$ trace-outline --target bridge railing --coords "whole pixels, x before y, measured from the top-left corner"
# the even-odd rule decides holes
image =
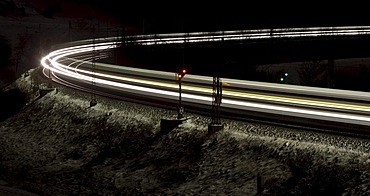
[[[307,38],[312,37],[335,36],[355,36],[370,35],[370,26],[343,26],[339,27],[320,27],[298,28],[265,29],[249,30],[224,31],[206,32],[175,33],[165,34],[137,35],[125,37],[125,45],[144,45],[167,44],[195,43],[202,42],[236,41],[248,40],[269,39],[278,38],[282,39],[283,38],[287,39],[292,38]]]
[[[309,38],[327,37],[334,36],[340,37],[357,36],[370,36],[370,26],[341,26],[339,27],[320,27],[298,28],[287,28],[267,29],[245,30],[225,31],[203,32],[176,33],[162,34],[135,35],[125,36],[103,37],[99,38],[76,41],[54,46],[53,49],[56,49],[64,47],[68,47],[81,44],[95,43],[111,41],[113,45],[123,44],[126,45],[151,45],[172,44],[195,43],[220,42],[229,41],[248,41],[257,40],[280,39]]]

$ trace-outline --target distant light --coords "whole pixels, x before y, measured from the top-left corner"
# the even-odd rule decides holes
[[[284,75],[285,75],[286,78],[288,75],[288,73],[286,71]]]
[[[280,78],[280,81],[284,81],[284,78]]]

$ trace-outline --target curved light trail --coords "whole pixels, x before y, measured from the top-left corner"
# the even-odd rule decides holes
[[[355,36],[370,35],[370,26],[342,26],[340,27],[321,27],[299,28],[270,29],[246,30],[225,31],[209,32],[178,33],[166,34],[143,35],[129,36],[125,37],[127,44],[151,45],[166,44],[176,44],[189,43],[206,42],[229,41],[245,41],[269,39],[277,38],[281,39],[304,38],[309,38],[333,36]]]
[[[370,27],[335,27],[313,28],[271,29],[198,33],[144,35],[130,36],[123,38],[117,37],[78,41],[59,46],[61,48],[50,53],[41,59],[41,63],[44,68],[44,73],[47,77],[50,70],[53,79],[62,83],[82,88],[91,88],[92,82],[99,88],[121,93],[130,93],[140,96],[151,97],[155,100],[178,100],[178,86],[175,73],[134,68],[95,62],[100,58],[106,58],[108,51],[122,44],[150,45],[155,44],[172,44],[177,43],[226,41],[248,39],[257,39],[284,38],[333,36],[366,35],[370,34]],[[364,92],[309,87],[281,84],[276,84],[223,78],[222,83],[227,84],[223,88],[223,97],[221,107],[230,111],[235,111],[235,115],[247,112],[257,112],[266,114],[306,119],[308,125],[310,120],[318,120],[326,122],[344,123],[350,125],[370,126],[370,106],[369,101],[370,93]],[[184,102],[200,105],[212,105],[212,77],[187,74],[182,80],[182,97]]]

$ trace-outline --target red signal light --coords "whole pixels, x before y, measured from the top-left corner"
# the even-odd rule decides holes
[[[180,79],[183,78],[186,73],[186,71],[184,68],[178,75],[179,80]]]

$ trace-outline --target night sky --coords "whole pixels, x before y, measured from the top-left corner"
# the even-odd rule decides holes
[[[41,7],[57,5],[61,8],[59,13],[67,13],[78,16],[89,15],[93,9],[95,17],[116,17],[123,23],[128,25],[145,26],[147,33],[161,33],[178,31],[188,32],[195,31],[245,29],[272,28],[297,27],[330,26],[370,25],[370,15],[367,11],[363,11],[363,6],[359,5],[353,7],[346,5],[345,9],[338,9],[338,7],[331,7],[326,4],[314,4],[310,2],[300,2],[297,4],[287,3],[273,4],[269,2],[221,2],[194,2],[188,1],[162,2],[158,1],[154,2],[136,1],[98,0],[28,0],[32,3]]]

